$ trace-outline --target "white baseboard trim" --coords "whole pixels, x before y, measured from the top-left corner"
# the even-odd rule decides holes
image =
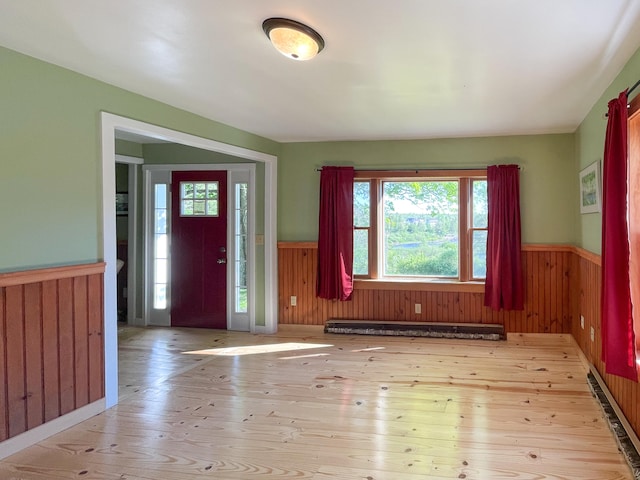
[[[32,429],[15,436],[0,443],[0,460],[1,460],[23,449],[33,445],[53,435],[69,428],[104,411],[105,409],[105,398],[101,399]]]
[[[137,317],[137,318],[132,319],[127,323],[131,326],[144,327],[146,326],[144,319]]]
[[[254,326],[254,330],[250,333],[261,334],[273,334],[277,332],[277,327],[274,331],[271,327],[265,326]]]

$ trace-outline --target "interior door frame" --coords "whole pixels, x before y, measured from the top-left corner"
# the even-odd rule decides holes
[[[256,268],[255,259],[256,248],[255,235],[255,197],[256,183],[255,163],[226,163],[224,164],[165,164],[143,165],[143,218],[144,230],[143,287],[144,297],[143,309],[144,325],[171,326],[170,306],[163,314],[158,315],[159,322],[152,321],[152,293],[151,289],[153,274],[153,221],[154,199],[153,185],[157,184],[156,178],[163,178],[171,185],[171,174],[175,171],[227,171],[227,222],[229,226],[226,239],[228,256],[226,304],[227,308],[226,326],[228,330],[256,332],[255,317]],[[235,228],[233,224],[235,207],[234,188],[238,183],[247,183],[249,191],[248,208],[248,246],[248,256],[250,260],[247,267],[248,308],[246,313],[234,313],[233,282],[234,278],[233,267],[236,256],[234,241]],[[167,295],[170,303],[171,295],[170,287],[171,283],[169,278]],[[170,216],[171,209],[169,204],[168,213],[168,224],[172,224]]]
[[[264,206],[264,266],[265,312],[264,325],[254,325],[256,333],[275,333],[277,329],[277,199],[277,156],[228,144],[105,112],[101,112],[102,190],[102,246],[103,258],[106,263],[104,278],[104,325],[105,385],[105,409],[118,403],[118,364],[116,282],[115,150],[115,139],[116,131],[122,131],[225,154],[239,158],[263,163],[265,171]]]
[[[137,272],[138,232],[138,210],[137,206],[138,190],[138,173],[137,165],[142,165],[144,161],[142,158],[116,154],[115,161],[127,165],[128,169],[128,239],[127,256],[128,260],[127,271],[127,324],[132,325],[140,325],[140,321],[136,318],[137,298]]]

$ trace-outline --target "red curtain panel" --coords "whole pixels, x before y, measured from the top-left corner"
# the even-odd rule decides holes
[[[615,99],[611,100],[609,104],[604,156],[602,232],[602,295],[601,309],[603,358],[605,362],[606,372],[630,379],[637,382],[637,375],[635,353],[635,339],[633,327],[629,269],[629,248],[627,216],[628,212],[627,206],[628,130],[627,91],[625,90]]]
[[[316,293],[317,297],[327,299],[337,299],[343,301],[351,300],[353,284],[353,191],[354,171],[353,167],[323,167],[321,172],[320,187],[318,254],[318,263]]]
[[[487,263],[485,289],[485,305],[495,310],[524,310],[524,294],[521,257],[521,231],[519,185],[519,169],[517,165],[498,165],[488,167],[487,173],[488,195],[488,212]]]

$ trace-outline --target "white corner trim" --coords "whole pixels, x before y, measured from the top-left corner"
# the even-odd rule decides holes
[[[260,334],[270,334],[274,333],[270,326],[253,326],[251,333]]]
[[[105,398],[99,400],[48,422],[4,441],[0,443],[0,460],[1,460],[21,450],[75,425],[100,413],[105,410]]]

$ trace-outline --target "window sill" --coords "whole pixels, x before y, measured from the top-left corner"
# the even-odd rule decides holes
[[[392,290],[415,291],[430,291],[453,292],[484,293],[485,282],[461,282],[453,280],[427,280],[405,279],[395,279],[391,281],[387,279],[354,279],[354,290]]]

